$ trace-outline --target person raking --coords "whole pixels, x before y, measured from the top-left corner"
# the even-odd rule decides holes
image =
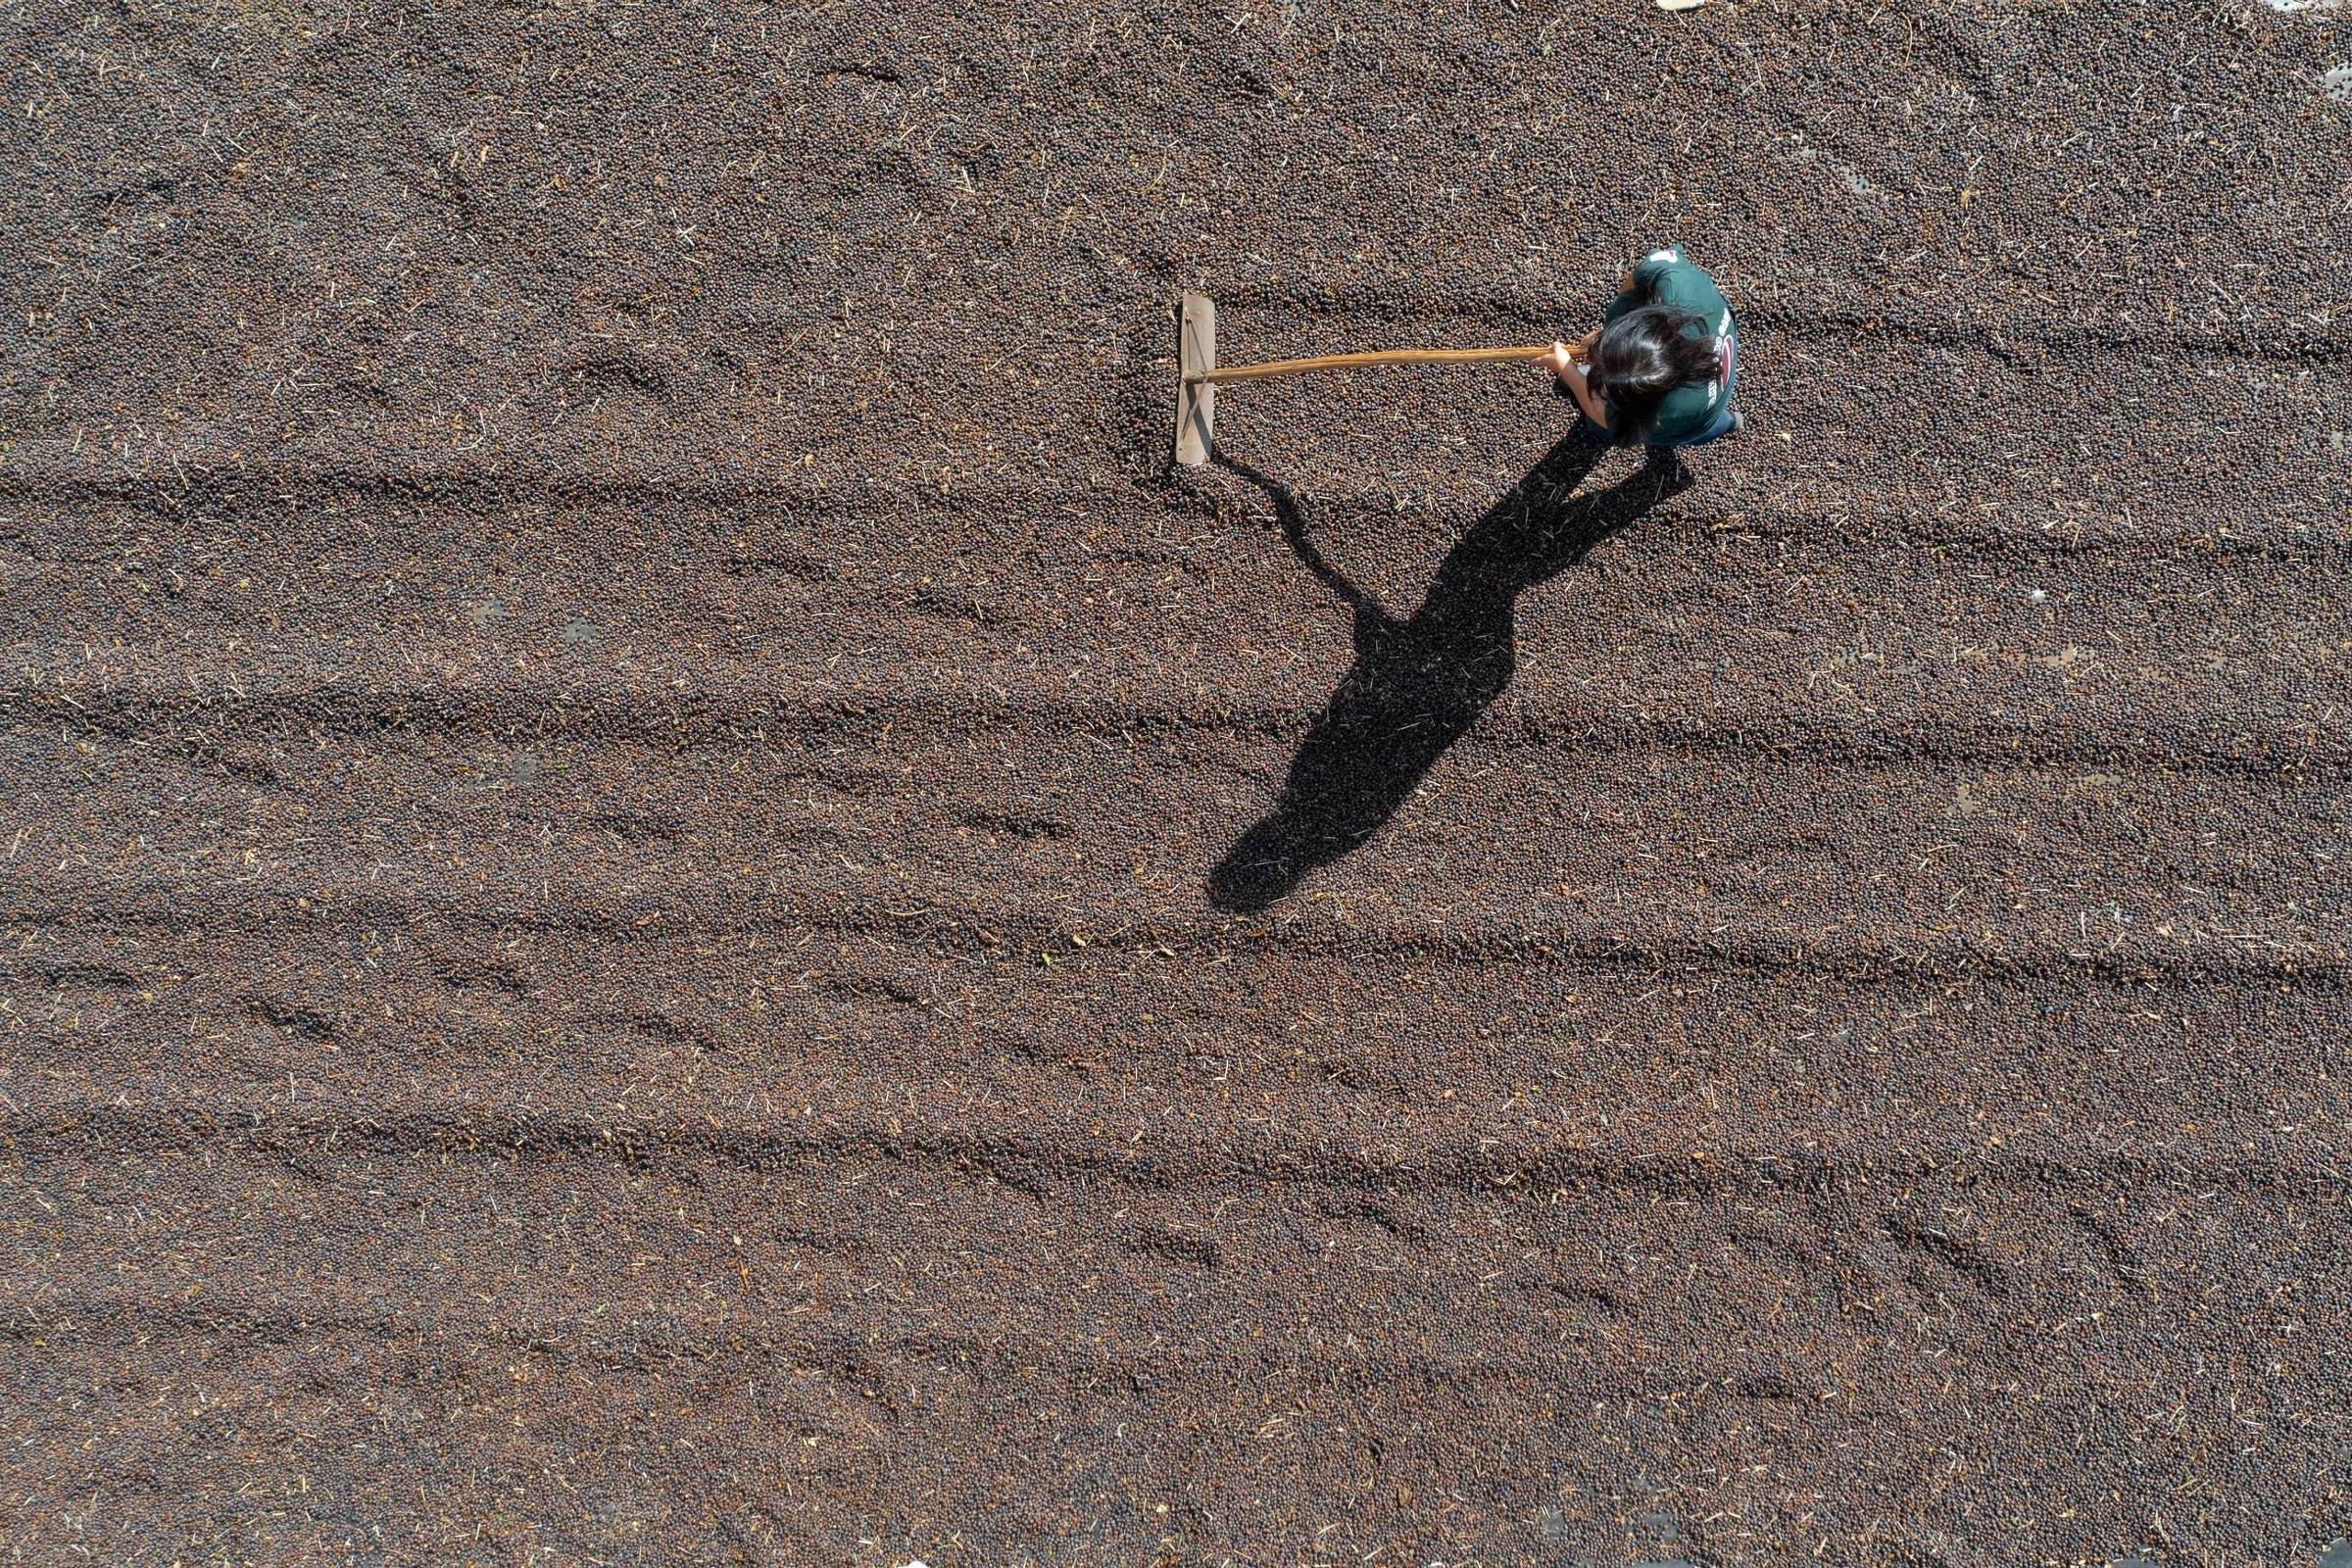
[[[1543,362],[1595,431],[1617,444],[1667,448],[1700,445],[1740,429],[1744,421],[1734,406],[1738,368],[1736,321],[1729,303],[1705,270],[1689,261],[1680,246],[1651,252],[1628,268],[1601,323],[1573,345],[1555,341]]]

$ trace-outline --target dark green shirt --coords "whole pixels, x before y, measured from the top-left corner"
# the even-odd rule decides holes
[[[1720,339],[1725,348],[1715,379],[1685,384],[1671,391],[1662,402],[1656,424],[1644,439],[1662,445],[1685,441],[1703,433],[1722,414],[1731,392],[1729,372],[1736,347],[1736,327],[1729,303],[1704,270],[1689,261],[1680,246],[1651,253],[1636,267],[1632,288],[1616,296],[1605,313],[1604,324],[1645,305],[1666,305],[1698,317],[1689,335]],[[1609,408],[1610,421],[1614,430],[1616,410]]]

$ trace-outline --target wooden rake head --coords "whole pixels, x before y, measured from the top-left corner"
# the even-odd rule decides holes
[[[1180,377],[1175,416],[1175,460],[1181,466],[1198,467],[1206,464],[1213,444],[1214,383],[1204,377],[1216,368],[1215,306],[1206,296],[1190,292],[1183,294],[1180,335]]]

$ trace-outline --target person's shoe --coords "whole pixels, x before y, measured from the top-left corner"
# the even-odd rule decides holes
[[[1732,420],[1730,434],[1736,435],[1741,432],[1744,426],[1744,417],[1742,412],[1735,410],[1732,415]]]

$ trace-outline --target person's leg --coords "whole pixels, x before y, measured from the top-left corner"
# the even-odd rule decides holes
[[[1740,428],[1742,421],[1739,414],[1727,406],[1705,429],[1692,436],[1672,444],[1678,447],[1689,447],[1708,444]]]

